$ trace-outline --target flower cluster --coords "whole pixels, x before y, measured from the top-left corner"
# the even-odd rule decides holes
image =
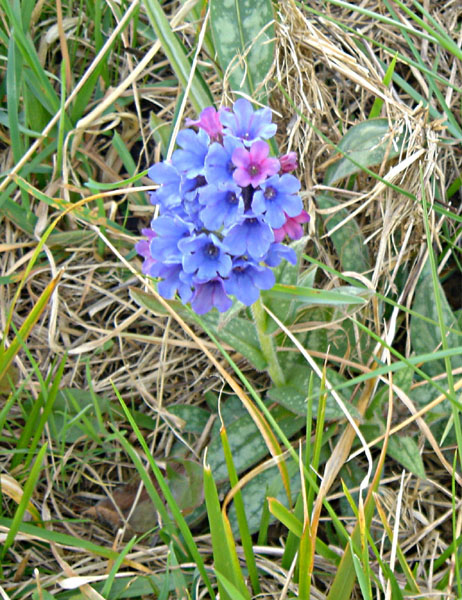
[[[293,249],[280,243],[286,235],[297,240],[304,233],[301,224],[309,220],[298,194],[301,182],[291,173],[297,166],[296,155],[292,152],[279,158],[271,157],[268,141],[277,131],[269,108],[255,110],[247,99],[238,99],[232,109],[208,107],[202,111],[197,121],[187,120],[188,129],[181,130],[177,137],[178,149],[174,152],[170,161],[156,164],[148,170],[149,177],[160,186],[150,197],[152,204],[159,206],[159,215],[143,233],[148,238],[137,244],[136,249],[144,258],[143,273],[159,279],[158,292],[170,300],[177,292],[184,303],[190,302],[195,313],[202,314],[215,307],[221,312],[231,308],[231,294],[247,306],[258,300],[260,291],[272,288],[276,280],[272,269],[284,259],[295,264],[296,258]]]

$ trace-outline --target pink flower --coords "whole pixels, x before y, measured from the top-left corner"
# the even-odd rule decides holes
[[[186,126],[197,126],[202,129],[208,134],[212,141],[215,140],[221,140],[222,138],[223,126],[219,118],[220,112],[213,107],[207,107],[201,112],[198,120],[186,119]]]
[[[279,158],[282,173],[288,173],[298,168],[297,156],[296,152],[290,152],[284,155]]]
[[[233,177],[237,184],[242,187],[246,187],[250,184],[255,188],[269,176],[276,174],[280,168],[280,164],[277,158],[268,157],[269,151],[269,145],[265,142],[260,140],[253,143],[249,150],[242,147],[235,149],[232,155],[232,162],[236,167],[233,173]]]
[[[285,224],[280,228],[273,230],[275,242],[281,242],[287,234],[292,240],[297,240],[301,238],[303,234],[303,228],[301,224],[304,223],[309,222],[310,217],[306,211],[302,210],[300,214],[295,217],[287,217]]]

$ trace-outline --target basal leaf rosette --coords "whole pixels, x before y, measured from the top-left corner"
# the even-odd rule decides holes
[[[272,269],[283,260],[296,264],[295,251],[281,243],[287,237],[294,240],[303,236],[303,224],[309,220],[299,194],[300,182],[291,172],[297,168],[296,154],[292,152],[278,158],[271,156],[268,141],[277,131],[269,108],[254,109],[247,99],[238,99],[232,109],[207,107],[196,120],[187,120],[188,128],[180,131],[177,137],[177,147],[170,161],[157,163],[149,169],[148,175],[160,187],[150,194],[151,203],[159,206],[159,215],[143,233],[146,238],[136,245],[137,252],[144,258],[143,273],[159,279],[158,292],[168,300],[177,295],[198,314],[206,313],[215,307],[222,313],[232,306],[232,295],[248,307],[257,301],[261,290],[271,289],[276,281]]]

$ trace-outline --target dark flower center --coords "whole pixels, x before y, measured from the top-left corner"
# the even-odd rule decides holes
[[[277,194],[277,193],[274,187],[270,186],[267,186],[264,192],[264,197],[268,200],[272,200]]]
[[[248,171],[251,176],[254,176],[260,173],[260,169],[258,165],[252,164],[251,166],[250,164]]]
[[[234,205],[238,203],[238,198],[235,192],[228,192],[226,199],[227,203]]]
[[[210,242],[205,248],[205,253],[208,257],[212,258],[216,258],[218,256],[219,252],[219,248],[212,243]]]

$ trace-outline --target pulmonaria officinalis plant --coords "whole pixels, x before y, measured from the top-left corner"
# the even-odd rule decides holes
[[[198,120],[187,120],[188,129],[180,130],[176,140],[179,147],[173,154],[171,160],[155,164],[148,171],[149,177],[160,186],[150,197],[152,204],[159,206],[159,216],[152,221],[151,228],[142,230],[147,239],[137,243],[136,250],[144,258],[143,273],[159,279],[158,292],[169,300],[177,293],[185,304],[190,302],[195,313],[203,314],[215,307],[222,313],[232,306],[232,295],[247,306],[257,302],[261,290],[271,289],[276,281],[272,269],[285,259],[295,264],[296,258],[293,249],[281,243],[284,238],[299,239],[303,233],[302,224],[310,219],[299,196],[300,182],[291,172],[297,168],[296,154],[292,152],[278,158],[270,156],[269,140],[277,131],[269,108],[254,109],[247,99],[238,99],[232,109],[208,107],[202,111]]]

